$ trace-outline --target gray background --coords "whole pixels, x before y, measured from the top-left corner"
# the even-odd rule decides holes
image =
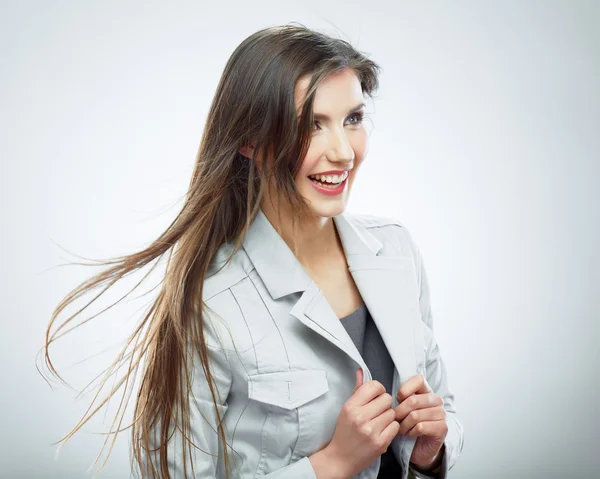
[[[598,477],[598,365],[600,238],[597,183],[600,178],[600,3],[587,1],[322,2],[253,1],[249,2],[125,2],[26,1],[2,2],[0,9],[0,80],[2,264],[0,314],[2,323],[0,476],[6,477],[84,478],[105,438],[92,432],[107,432],[117,401],[68,442],[55,461],[53,445],[76,424],[92,396],[75,399],[75,392],[61,386],[51,390],[35,369],[35,356],[43,341],[46,324],[59,299],[98,268],[55,266],[78,259],[63,250],[89,258],[106,258],[138,251],[159,235],[181,208],[209,104],[227,58],[242,39],[264,26],[296,21],[346,38],[383,66],[381,86],[370,113],[374,125],[369,156],[362,167],[348,209],[393,216],[406,223],[422,251],[431,283],[436,333],[465,430],[465,450],[450,476],[464,478],[527,478]],[[53,348],[58,369],[77,391],[109,362],[151,298],[113,308]],[[128,429],[119,438],[101,476],[128,477]],[[126,279],[84,317],[101,310],[130,290],[136,281]]]

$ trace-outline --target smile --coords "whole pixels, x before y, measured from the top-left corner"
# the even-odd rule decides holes
[[[337,178],[336,175],[326,175],[325,180],[314,178],[317,177],[323,178],[323,175],[317,175],[309,176],[310,181],[317,191],[324,195],[333,196],[341,194],[345,189],[347,182],[348,174],[347,172]],[[337,183],[326,181],[333,176]]]
[[[311,175],[308,178],[319,181],[321,183],[326,184],[324,183],[338,185],[344,181],[348,176],[348,171],[344,171],[341,175],[323,175],[319,174]]]

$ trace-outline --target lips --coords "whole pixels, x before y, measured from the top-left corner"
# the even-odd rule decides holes
[[[349,170],[340,171],[339,169],[334,171],[325,172],[309,175],[309,178],[313,180],[317,180],[324,184],[338,184],[349,175]]]
[[[340,184],[336,185],[327,184],[311,178],[309,177],[311,183],[319,193],[328,196],[335,196],[340,194],[345,190],[348,180],[347,176]]]

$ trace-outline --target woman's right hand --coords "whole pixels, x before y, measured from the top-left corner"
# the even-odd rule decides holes
[[[334,463],[340,464],[344,468],[343,475],[347,477],[351,477],[368,467],[382,454],[386,451],[389,445],[399,432],[400,426],[395,419],[395,411],[391,407],[393,403],[393,398],[379,381],[375,380],[369,381],[363,384],[363,372],[360,367],[356,373],[356,379],[355,392],[344,404],[338,417],[334,434],[332,440],[326,447],[329,456],[334,459]]]

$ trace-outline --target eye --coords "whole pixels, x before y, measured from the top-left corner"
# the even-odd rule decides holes
[[[354,122],[352,122],[349,124],[357,125],[362,123],[364,115],[362,112],[357,112],[355,113],[348,118],[350,119],[354,119]]]
[[[364,117],[364,113],[362,112],[355,112],[355,113],[349,116],[348,119],[350,120],[354,120],[349,123],[351,125],[361,125],[363,121]],[[315,120],[311,129],[313,132],[320,129],[319,122],[318,120]]]

